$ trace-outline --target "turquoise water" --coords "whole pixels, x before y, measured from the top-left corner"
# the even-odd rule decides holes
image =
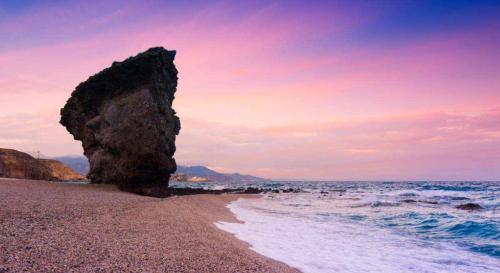
[[[231,209],[245,224],[220,223],[220,227],[249,242],[258,252],[293,265],[307,272],[328,272],[332,270],[340,272],[373,272],[373,268],[387,272],[403,270],[410,272],[500,272],[500,211],[496,211],[500,204],[500,182],[277,182],[241,185],[211,182],[203,184],[189,184],[192,187],[219,188],[231,188],[245,186],[254,186],[271,189],[300,189],[301,193],[268,193],[258,200],[248,201],[241,200],[231,205]],[[471,211],[460,210],[455,206],[468,203],[479,204],[484,209]],[[290,229],[305,235],[292,240],[289,232],[279,226],[288,225]],[[365,261],[367,267],[355,266],[352,261]],[[331,255],[337,257],[335,263],[329,264],[328,259]],[[317,253],[309,257],[303,258],[308,253]],[[264,245],[265,239],[274,244]],[[187,184],[176,184],[181,188]],[[364,256],[359,256],[362,251]]]

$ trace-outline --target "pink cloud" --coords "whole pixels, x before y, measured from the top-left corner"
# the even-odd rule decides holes
[[[356,7],[324,10],[314,5],[300,11],[290,11],[277,4],[268,4],[250,13],[239,13],[228,1],[181,11],[159,8],[157,2],[136,2],[126,8],[103,2],[98,6],[107,12],[101,13],[92,5],[69,4],[59,7],[36,8],[25,16],[0,21],[0,34],[32,33],[46,35],[46,39],[23,40],[0,48],[0,144],[26,150],[41,150],[50,155],[81,153],[81,147],[58,125],[59,111],[75,86],[97,71],[151,46],[161,45],[178,50],[176,64],[180,70],[179,88],[174,105],[183,121],[177,156],[180,163],[203,164],[227,170],[252,173],[272,177],[338,179],[399,178],[404,179],[435,178],[433,171],[443,169],[443,176],[498,178],[498,153],[500,116],[496,110],[500,101],[500,70],[498,64],[498,45],[490,42],[497,37],[497,25],[466,28],[458,32],[435,35],[411,44],[380,48],[369,44],[326,48],[320,47],[327,38],[333,41],[368,24],[381,15],[376,12],[365,14]]]
[[[260,128],[251,128],[240,126],[229,126],[196,120],[185,120],[185,129],[179,137],[178,161],[185,164],[210,164],[214,166],[221,166],[230,171],[250,172],[274,178],[351,180],[376,179],[410,180],[427,179],[498,179],[500,175],[494,164],[500,159],[500,122],[494,126],[490,121],[500,119],[500,111],[492,111],[473,115],[437,113],[427,113],[373,120],[338,122],[327,124],[312,124],[299,126]]]
[[[36,114],[24,114],[6,115],[0,114],[0,122],[1,126],[0,135],[0,147],[17,149],[21,151],[30,152],[39,151],[48,156],[79,154],[83,153],[80,143],[73,140],[68,134],[63,127],[58,124],[57,113],[52,111],[40,111]]]

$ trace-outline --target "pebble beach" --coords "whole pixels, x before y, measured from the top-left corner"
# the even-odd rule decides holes
[[[232,194],[220,195],[201,195],[176,196],[165,199],[141,196],[120,191],[111,185],[79,184],[67,184],[42,181],[15,179],[0,179],[0,272],[218,272],[300,272],[293,268],[260,255],[249,249],[247,244],[237,239],[232,235],[217,228],[214,223],[218,221],[237,221],[226,206],[230,202],[245,196]]]

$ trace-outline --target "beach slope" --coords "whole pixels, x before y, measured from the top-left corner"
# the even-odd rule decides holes
[[[248,249],[248,245],[238,240],[230,234],[217,229],[213,223],[220,220],[236,221],[226,207],[227,203],[239,197],[234,195],[194,195],[162,199],[147,197],[119,191],[112,185],[59,184],[43,181],[12,179],[0,179],[0,272],[208,272],[298,272],[284,264],[264,257]]]

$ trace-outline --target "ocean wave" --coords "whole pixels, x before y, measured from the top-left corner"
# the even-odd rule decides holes
[[[476,184],[478,185],[424,185],[419,189],[422,190],[434,190],[453,191],[467,192],[474,191],[483,191],[484,189],[484,185],[480,184]]]
[[[412,236],[404,236],[391,231],[387,228],[377,228],[368,223],[369,219],[350,214],[346,219],[334,214],[325,214],[319,222],[316,218],[304,217],[292,212],[289,216],[279,217],[253,209],[257,207],[271,208],[279,206],[273,203],[278,200],[256,199],[258,200],[241,199],[230,204],[229,208],[242,223],[233,223],[217,222],[216,226],[235,235],[236,237],[249,243],[254,251],[297,268],[303,272],[346,272],[350,273],[363,272],[451,272],[455,273],[476,272],[498,272],[499,261],[492,255],[488,256],[480,254],[476,251],[470,251],[451,242],[442,242],[416,238]],[[422,214],[412,213],[403,213],[392,219],[396,223],[398,217],[410,219],[414,217],[421,218]],[[429,218],[417,222],[423,225],[431,225],[439,223],[438,219]],[[495,247],[482,245],[482,252],[487,254],[496,253]],[[438,218],[446,215],[434,215]]]
[[[498,229],[498,225],[493,222],[489,221],[478,222],[474,221],[464,221],[466,222],[459,223],[452,226],[447,229],[448,232],[454,235],[462,237],[468,237],[473,236],[478,237],[483,239],[500,240],[500,233]]]
[[[262,199],[254,200],[248,211],[256,211],[254,227],[261,229],[257,233],[268,229],[269,234],[257,234],[255,240],[269,240],[277,245],[270,245],[270,251],[280,247],[286,249],[291,244],[286,237],[297,231],[300,236],[294,244],[298,249],[310,244],[309,254],[322,251],[314,248],[339,248],[349,252],[347,256],[342,253],[326,252],[320,257],[312,257],[307,261],[318,265],[316,272],[441,272],[497,272],[500,265],[500,211],[495,210],[500,204],[500,183],[452,182],[392,182],[382,183],[360,182],[318,183],[294,182],[280,182],[279,186],[273,182],[267,185],[282,189],[299,189],[300,193],[269,193]],[[422,263],[425,267],[401,268],[396,265],[389,265],[385,269],[383,261],[386,257],[362,248],[385,249],[386,244],[392,244],[394,234],[401,244],[393,246],[391,256],[393,262],[399,262],[408,266]],[[371,270],[366,270],[348,263],[356,263],[360,259],[366,262],[365,256],[382,265]],[[460,210],[455,206],[466,203],[478,204],[485,209],[473,211]],[[329,262],[324,262],[332,257],[337,262],[337,254],[349,258],[340,264],[344,267],[329,267]],[[419,257],[404,258],[398,259],[399,252],[414,251],[420,252]],[[342,222],[347,230],[359,231],[358,235],[353,235],[345,240],[338,237],[348,236],[342,228]],[[431,248],[432,257],[427,257],[424,250],[428,244]],[[272,231],[275,224],[282,227],[278,233]],[[379,238],[374,238],[371,229],[378,230]],[[230,184],[220,184],[228,188],[241,186]],[[353,241],[359,241],[359,245],[354,246],[348,245]],[[482,261],[487,261],[487,269],[481,267]],[[290,254],[285,251],[281,255],[290,259]],[[282,235],[284,241],[275,242]],[[266,188],[261,184],[253,186]],[[303,228],[303,230],[292,231],[297,228]],[[444,268],[440,265],[449,263]],[[440,249],[443,244],[446,250]],[[324,270],[334,268],[338,270]]]
[[[489,244],[485,244],[483,245],[479,245],[470,247],[470,250],[478,253],[485,254],[491,256],[500,258],[500,247],[499,245]]]
[[[401,202],[389,200],[371,200],[367,201],[363,201],[357,202],[349,206],[352,208],[369,207],[389,207],[400,206],[401,204]]]

